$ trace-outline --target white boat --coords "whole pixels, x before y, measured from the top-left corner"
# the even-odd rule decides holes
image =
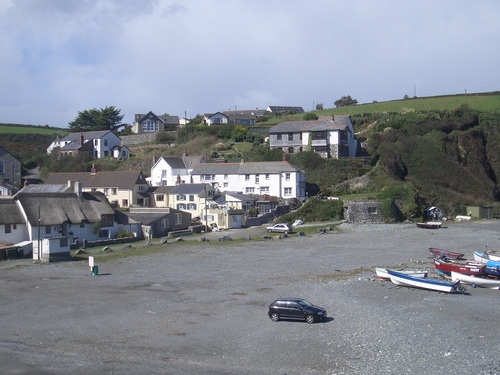
[[[428,274],[428,270],[394,270],[394,271],[402,273],[418,278],[426,278]],[[377,277],[377,278],[385,280],[390,280],[390,276],[388,273],[386,268],[382,268],[378,267],[375,269]]]
[[[461,281],[452,282],[454,283],[445,282],[433,279],[421,278],[417,278],[398,272],[390,270],[387,270],[390,276],[391,281],[396,285],[418,288],[442,292],[451,293],[455,292],[458,290],[462,291],[465,289],[459,285]]]
[[[485,288],[496,289],[500,289],[500,279],[495,279],[484,277],[475,276],[467,275],[459,273],[452,271],[451,274],[451,280],[460,280],[460,282]]]
[[[474,259],[476,262],[485,263],[490,260],[493,261],[500,261],[500,256],[495,255],[484,252],[476,251],[474,251]]]

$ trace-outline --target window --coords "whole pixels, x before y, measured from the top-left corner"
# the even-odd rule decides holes
[[[228,187],[228,183],[226,182],[224,182],[223,185],[224,188],[227,188]]]
[[[284,188],[284,195],[287,196],[292,195],[292,188]]]
[[[122,151],[121,154],[122,152],[122,157],[126,157],[127,155],[126,151]]]
[[[167,229],[168,227],[168,218],[163,218],[161,221],[161,230],[163,231]]]
[[[177,204],[177,209],[181,210],[185,210],[186,208],[186,204],[182,203],[178,203],[180,204]]]
[[[177,200],[180,201],[185,201],[186,199],[186,195],[182,194],[178,194],[177,196]]]
[[[104,188],[104,195],[109,196],[109,188]]]
[[[159,130],[159,124],[154,121],[148,120],[143,123],[143,131],[146,132],[154,132]]]
[[[82,220],[80,223],[80,228],[84,228],[85,226],[85,221]]]
[[[194,201],[194,195],[189,195],[189,201],[192,202]]]
[[[252,193],[254,193],[255,190],[254,187],[247,187],[245,190],[245,191],[247,194]]]
[[[294,153],[294,148],[293,147],[289,147],[288,149],[288,153],[290,154]]]
[[[140,192],[146,191],[145,190],[145,186],[141,185],[139,185],[138,190]]]
[[[192,203],[188,205],[188,210],[196,211],[195,210],[197,209],[197,205],[193,203]]]
[[[289,173],[285,173],[285,180],[290,181],[291,177],[291,174]]]
[[[175,216],[175,220],[174,224],[177,225],[178,225],[182,224],[182,214],[180,213],[176,213]]]
[[[260,179],[258,174],[256,175],[255,176],[255,183],[258,184]]]
[[[122,207],[128,207],[128,200],[126,199],[122,199]]]
[[[101,216],[101,227],[106,227],[113,226],[114,224],[114,215],[110,214],[105,214]]]
[[[228,174],[224,174],[224,179],[228,179]]]
[[[293,133],[288,133],[288,141],[293,141]]]
[[[265,194],[269,193],[269,187],[260,187],[260,191],[262,195],[263,194],[265,193]]]
[[[212,175],[210,174],[205,174],[207,175],[202,175],[202,180],[210,180],[212,179]]]
[[[156,201],[164,201],[164,195],[155,195],[156,199]]]
[[[277,134],[277,140],[282,140],[282,134]]]
[[[266,180],[269,180],[270,176],[269,174],[266,174],[265,177]]]
[[[111,190],[111,194],[114,195],[118,194],[117,193],[117,188],[112,188]]]
[[[248,175],[245,175],[245,181],[250,181],[250,175],[246,174]]]
[[[317,132],[312,132],[312,139],[315,140],[323,140],[327,139],[327,132],[325,131],[315,131]]]
[[[46,234],[50,234],[51,232],[51,227],[52,226],[49,225],[45,226],[45,232]]]
[[[11,228],[10,224],[5,224],[5,233],[11,233]]]
[[[108,146],[108,141],[106,138],[104,141],[104,146]]]
[[[377,213],[377,207],[375,206],[369,206],[368,209],[368,214],[371,215],[376,215]]]

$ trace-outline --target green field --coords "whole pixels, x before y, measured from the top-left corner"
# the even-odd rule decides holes
[[[4,124],[0,123],[0,134],[33,134],[52,135],[57,134],[63,136],[67,135],[70,131],[61,128],[57,128],[45,126],[28,125],[14,124]]]
[[[397,113],[403,110],[412,109],[419,111],[423,111],[454,110],[465,104],[473,110],[481,112],[491,112],[500,111],[500,92],[495,92],[491,93],[443,96],[396,100],[392,101],[363,104],[359,104],[354,106],[337,108],[330,108],[319,111],[313,111],[317,116],[338,115],[352,115],[376,113]],[[293,121],[302,120],[304,114],[298,114],[272,118],[265,122],[260,123],[257,125],[270,126],[286,121]]]

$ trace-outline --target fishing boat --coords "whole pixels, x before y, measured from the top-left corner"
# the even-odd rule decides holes
[[[427,229],[436,229],[441,228],[442,224],[442,222],[417,222],[416,225],[417,227]]]
[[[461,261],[436,258],[434,260],[434,267],[437,273],[448,276],[450,276],[452,271],[464,274],[477,276],[485,274],[486,265],[477,262]]]
[[[428,274],[428,270],[399,270],[395,271],[398,272],[418,278],[426,278]],[[377,277],[379,279],[386,280],[390,280],[390,276],[388,273],[386,268],[382,268],[379,267],[375,268]]]
[[[485,274],[488,275],[499,278],[500,276],[500,261],[498,261],[488,260],[485,265]]]
[[[429,251],[435,256],[440,257],[440,258],[444,256],[449,259],[463,259],[463,258],[465,254],[448,250],[440,249],[439,248],[429,247]]]
[[[478,262],[485,263],[489,260],[494,261],[500,262],[500,256],[495,255],[487,253],[487,252],[474,251],[473,256],[474,256],[474,260]]]
[[[418,288],[442,292],[451,293],[458,291],[462,291],[465,289],[459,285],[461,281],[451,282],[445,282],[438,280],[425,278],[417,278],[398,272],[390,270],[387,270],[390,276],[391,281],[396,285]]]
[[[472,276],[459,273],[452,271],[451,274],[451,280],[460,280],[460,282],[468,284],[485,288],[496,289],[500,289],[500,279],[494,279],[486,277]]]

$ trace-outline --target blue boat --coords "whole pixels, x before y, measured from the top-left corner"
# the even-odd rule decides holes
[[[488,275],[494,276],[496,277],[500,277],[500,261],[495,261],[489,260],[486,262],[485,273]]]
[[[449,293],[453,293],[458,291],[462,292],[466,289],[459,285],[461,281],[457,281],[452,283],[431,279],[416,278],[402,273],[387,269],[387,273],[389,274],[391,280],[394,284],[408,287],[412,287]]]

